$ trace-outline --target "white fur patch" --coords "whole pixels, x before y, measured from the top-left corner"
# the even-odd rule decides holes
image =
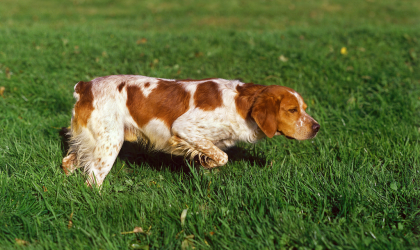
[[[299,106],[301,112],[305,112],[303,108],[303,101],[301,97],[298,93],[293,91],[290,91],[288,92],[295,96],[298,102]]]
[[[168,147],[168,142],[171,136],[171,133],[166,124],[162,121],[156,118],[155,118],[151,120],[140,130],[149,138],[150,142],[154,147],[154,149],[159,150],[163,149]]]
[[[189,105],[190,109],[194,107],[195,103],[194,102],[194,95],[197,88],[197,85],[199,84],[191,84],[185,83],[181,83],[185,90],[190,93],[190,98]]]
[[[147,97],[148,97],[151,92],[156,88],[157,88],[158,84],[158,80],[157,79],[153,79],[149,81],[147,81],[145,82],[144,80],[140,81],[137,83],[136,83],[140,88],[142,91],[144,96]]]

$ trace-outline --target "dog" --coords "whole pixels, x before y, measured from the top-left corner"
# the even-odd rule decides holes
[[[151,145],[153,149],[175,155],[180,155],[192,160],[197,159],[202,166],[209,169],[225,165],[228,161],[228,156],[223,150],[233,146],[238,141],[254,143],[265,137],[271,138],[276,135],[283,135],[291,139],[302,140],[314,138],[320,129],[320,124],[305,112],[307,106],[301,96],[291,88],[275,85],[267,86],[217,78],[198,80],[174,80],[132,75],[114,75],[97,78],[88,82],[79,81],[74,88],[74,96],[77,101],[72,112],[69,149],[62,163],[62,168],[67,175],[82,166],[88,174],[87,185],[91,186],[95,184],[100,187],[113,165],[124,141],[137,142]]]

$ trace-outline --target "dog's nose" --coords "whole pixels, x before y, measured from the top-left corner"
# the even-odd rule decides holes
[[[314,124],[313,123],[312,128],[314,132],[318,132],[320,128],[320,125],[318,124]]]

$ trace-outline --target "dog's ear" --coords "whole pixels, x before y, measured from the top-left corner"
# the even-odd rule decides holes
[[[251,116],[255,121],[259,127],[265,134],[267,137],[272,138],[275,134],[277,130],[278,126],[278,119],[280,104],[280,98],[277,98],[266,93],[262,93],[256,100],[252,108],[251,112]]]

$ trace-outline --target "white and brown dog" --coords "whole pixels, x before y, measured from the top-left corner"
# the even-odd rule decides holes
[[[206,168],[212,168],[225,165],[229,157],[222,150],[233,146],[237,141],[254,142],[267,136],[271,138],[275,135],[282,135],[299,140],[309,139],[315,137],[320,128],[319,124],[305,112],[307,106],[300,95],[289,87],[256,85],[251,83],[243,83],[237,80],[214,79],[194,80],[173,80],[131,75],[115,75],[97,78],[89,82],[80,82],[75,85],[74,97],[77,101],[72,112],[70,148],[67,155],[63,160],[63,169],[67,175],[79,167],[84,167],[89,176],[87,182],[89,186],[96,183],[99,187],[111,169],[124,141],[136,141],[150,144],[156,150],[176,155],[182,155],[191,159],[197,156],[202,166]]]

